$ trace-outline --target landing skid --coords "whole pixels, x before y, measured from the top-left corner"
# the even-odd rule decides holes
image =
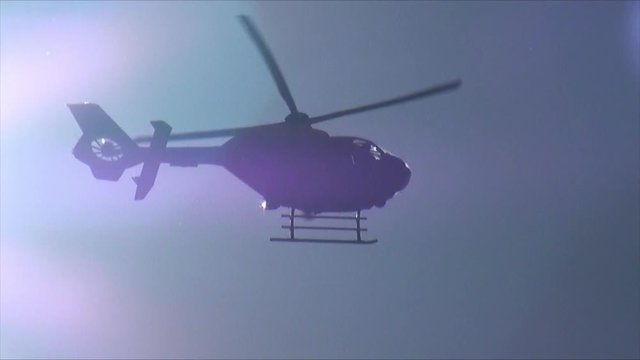
[[[349,240],[327,239],[319,239],[297,238],[280,238],[272,237],[269,241],[288,242],[305,243],[325,243],[348,244],[372,244],[377,242],[377,239],[371,240]]]
[[[290,214],[282,214],[281,217],[289,219],[289,224],[281,226],[284,229],[289,229],[289,238],[279,237],[274,237],[270,238],[271,241],[290,242],[313,243],[353,244],[363,245],[376,243],[378,239],[368,240],[362,240],[361,233],[368,230],[361,227],[361,221],[368,219],[361,216],[360,211],[357,211],[356,216],[318,215],[295,215],[295,209],[291,208]],[[352,240],[346,239],[328,239],[306,238],[299,238],[295,236],[295,229],[304,230],[346,231],[356,231],[356,239]],[[356,227],[317,226],[303,226],[295,225],[295,218],[316,219],[356,220]]]

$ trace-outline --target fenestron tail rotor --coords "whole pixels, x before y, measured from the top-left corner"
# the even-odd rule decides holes
[[[89,166],[94,176],[99,179],[116,181],[120,178],[126,168],[133,166],[142,161],[142,152],[136,144],[104,111],[99,105],[90,103],[68,104],[69,108],[81,129],[83,133],[73,150],[73,154],[76,158]]]
[[[111,139],[103,137],[95,138],[91,143],[91,149],[95,156],[100,159],[106,161],[111,162],[120,160],[124,155],[122,148],[118,143]]]

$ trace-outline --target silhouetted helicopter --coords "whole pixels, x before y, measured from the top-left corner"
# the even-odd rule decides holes
[[[257,28],[248,16],[239,16],[240,20],[258,48],[268,67],[282,97],[290,111],[283,122],[247,127],[171,134],[171,127],[163,121],[152,121],[153,135],[131,139],[97,104],[87,103],[68,105],[83,133],[73,151],[75,157],[89,166],[95,178],[114,181],[118,180],[126,168],[143,163],[141,174],[133,179],[137,185],[135,200],[144,199],[154,184],[160,164],[167,163],[172,166],[197,166],[201,164],[210,164],[223,166],[264,197],[263,209],[275,209],[282,206],[291,208],[290,215],[282,215],[290,219],[289,238],[272,238],[272,240],[305,240],[295,238],[293,229],[357,230],[357,243],[368,243],[361,239],[360,232],[366,230],[360,227],[360,211],[374,206],[381,207],[408,184],[411,173],[406,163],[367,139],[356,137],[332,136],[311,126],[321,122],[414,100],[455,89],[461,85],[461,80],[455,80],[402,96],[362,106],[313,117],[299,111],[275,59]],[[356,219],[357,228],[317,227],[294,226],[294,218]],[[195,147],[166,147],[168,141],[212,138],[233,137],[221,146]],[[355,217],[317,215],[326,212],[357,212]],[[305,215],[295,215],[295,209],[301,210]],[[137,145],[149,142],[148,148]],[[313,241],[330,242],[335,241],[314,239]]]

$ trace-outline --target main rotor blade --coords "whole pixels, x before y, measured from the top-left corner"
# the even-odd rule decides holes
[[[416,92],[387,100],[378,102],[372,104],[360,106],[353,108],[335,112],[319,116],[311,117],[309,120],[312,125],[324,121],[358,113],[372,110],[416,100],[420,98],[453,90],[459,87],[462,83],[460,79],[455,80],[435,86]]]
[[[169,137],[168,141],[185,140],[192,140],[209,138],[228,137],[234,136],[244,132],[276,126],[281,124],[279,122],[274,124],[270,124],[246,127],[224,129],[205,131],[199,131],[171,134]],[[132,139],[137,143],[145,143],[150,142],[153,137],[151,136],[142,136]]]
[[[297,113],[298,111],[287,84],[272,53],[268,47],[264,39],[251,19],[245,15],[241,15],[238,17],[257,46],[268,67],[282,97],[286,103],[291,113]]]

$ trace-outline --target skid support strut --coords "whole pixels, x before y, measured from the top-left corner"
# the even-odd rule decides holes
[[[296,215],[293,207],[289,214],[282,214],[281,217],[289,219],[288,225],[283,225],[282,229],[289,229],[289,237],[285,238],[271,237],[270,241],[325,243],[360,244],[372,244],[377,242],[377,240],[362,240],[362,233],[369,229],[361,227],[361,222],[368,218],[362,217],[360,211],[356,211],[356,216],[328,215]],[[306,238],[297,238],[295,235],[295,229],[302,230],[313,230],[336,231],[356,231],[356,240],[328,239]],[[314,219],[351,220],[355,220],[357,227],[329,226],[303,226],[295,224],[295,218],[304,218],[309,220]]]

